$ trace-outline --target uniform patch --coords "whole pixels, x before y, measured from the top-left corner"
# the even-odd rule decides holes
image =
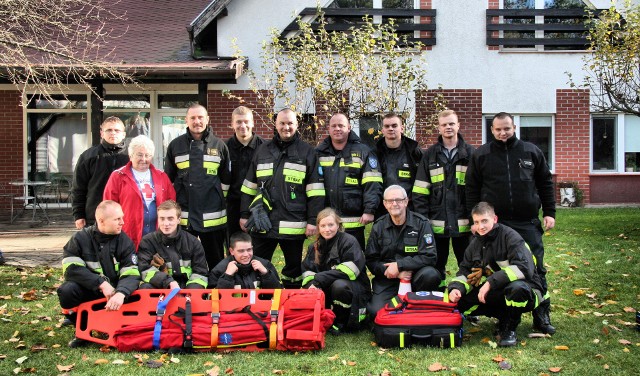
[[[378,163],[376,158],[374,157],[370,157],[369,160],[369,165],[371,169],[376,169],[378,167]]]
[[[433,236],[430,234],[426,234],[424,235],[425,243],[430,246],[434,243],[434,241]]]
[[[318,174],[321,176],[323,176],[323,168],[320,166],[318,166]]]
[[[211,156],[218,156],[219,152],[218,154],[218,149],[213,148],[209,148],[208,150],[207,148],[207,154]]]
[[[138,261],[138,259],[137,254],[133,253],[131,257],[131,260],[133,265],[137,265]]]

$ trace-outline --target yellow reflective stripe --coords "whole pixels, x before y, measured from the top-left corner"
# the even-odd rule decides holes
[[[404,348],[405,347],[404,338],[404,332],[400,332],[399,335],[400,339],[399,337],[399,342],[400,348]]]
[[[479,307],[479,305],[475,305],[471,307],[468,310],[463,313],[466,316],[470,315],[473,312]]]
[[[333,300],[332,303],[333,304],[340,306],[344,308],[351,308],[351,304],[344,303],[338,300]]]
[[[412,189],[412,192],[425,195],[429,195],[430,194],[430,190],[429,189],[431,185],[431,183],[429,182],[416,179],[414,183],[414,185]]]
[[[137,267],[138,266],[130,266],[122,269],[119,273],[120,277],[128,276],[131,275],[136,276],[140,276],[140,273]]]
[[[325,192],[324,185],[323,183],[312,183],[306,185],[306,193],[307,197],[325,196]]]
[[[453,331],[452,333],[449,333],[450,339],[449,337],[450,343],[450,347],[453,348],[455,347],[455,339]]]
[[[506,305],[509,306],[523,308],[527,306],[528,301],[520,302],[509,300],[505,298]]]
[[[251,196],[255,196],[257,193],[257,189],[253,189],[249,188],[244,185],[241,188],[241,192],[247,194]]]
[[[355,157],[352,162],[352,163],[347,164],[343,162],[345,161],[342,158],[340,161],[339,167],[348,167],[360,169],[362,167],[362,163],[360,159],[360,162],[356,161]]]
[[[352,178],[347,176],[346,178],[345,176],[345,184],[348,185],[359,185],[359,180],[356,178]]]
[[[85,262],[82,258],[78,257],[65,257],[67,258],[63,258],[62,262],[63,274],[69,266],[74,265],[76,265],[82,267],[86,267],[86,263]]]
[[[472,290],[471,285],[470,286],[467,282],[467,280],[466,276],[457,276],[453,278],[451,282],[458,282],[460,283],[464,286],[467,293]]]
[[[335,161],[335,157],[333,156],[329,157],[319,157],[319,161],[321,166],[324,167],[329,167],[333,165]]]
[[[290,170],[292,170],[303,173],[306,173],[307,168],[306,165],[302,164],[295,163],[289,162],[285,162],[284,166],[283,167],[283,171]]]
[[[227,223],[227,219],[226,210],[223,210],[218,212],[206,213],[203,214],[203,227],[212,227],[222,225]]]
[[[367,172],[363,173],[362,182],[360,183],[365,184],[372,182],[377,182],[382,183],[383,181],[382,174],[378,172],[376,172],[370,171],[372,172]]]
[[[256,173],[256,177],[261,178],[261,177],[272,176],[273,174],[273,170],[269,169],[270,170],[257,170]]]
[[[364,227],[364,225],[360,223],[360,217],[343,217],[342,220],[343,227],[346,229],[353,228]]]
[[[153,267],[151,267],[145,271],[142,272],[141,275],[143,281],[149,283],[150,281],[155,275],[155,274],[160,271],[155,267],[151,266]]]
[[[456,180],[458,185],[465,185],[466,174],[462,172],[456,172]]]
[[[190,168],[189,167],[189,155],[187,154],[188,155],[176,156],[174,159],[174,164],[175,162],[177,168],[180,169]]]
[[[437,183],[441,182],[445,180],[444,172],[444,168],[442,167],[438,167],[440,168],[432,169],[429,171],[430,175],[430,179],[431,183]]]
[[[312,275],[305,277],[304,278],[302,282],[302,286],[306,285],[308,283],[314,279],[315,272],[314,275]]]
[[[509,280],[510,281],[512,282],[518,279],[516,275],[512,269],[508,267],[506,268],[501,269],[504,270]]]
[[[283,280],[295,282],[300,281],[302,280],[302,276],[294,277],[289,277],[283,274],[281,276],[281,280]]]
[[[304,235],[306,230],[307,222],[299,222],[283,221],[279,221],[279,233],[289,235]]]
[[[355,263],[349,261],[340,264],[336,266],[336,270],[338,270],[344,273],[348,276],[351,281],[356,280],[356,279],[360,272]]]
[[[204,288],[206,288],[208,284],[208,280],[207,276],[204,276],[199,274],[193,273],[195,274],[192,274],[186,284],[193,283],[200,285]]]
[[[297,178],[303,180],[305,177],[306,173],[304,172],[297,171],[292,169],[283,169],[283,175],[285,176],[289,176]]]
[[[183,211],[181,212],[180,225],[185,226],[189,225],[188,224],[188,220],[189,212],[187,211]]]

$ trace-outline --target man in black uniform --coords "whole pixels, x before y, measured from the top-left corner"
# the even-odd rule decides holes
[[[408,199],[405,189],[398,185],[392,185],[385,190],[383,202],[389,213],[374,222],[365,253],[367,267],[374,276],[372,281],[373,295],[367,307],[368,314],[374,319],[377,311],[381,309],[387,301],[398,293],[399,284],[401,279],[411,281],[412,291],[433,291],[438,289],[441,282],[441,275],[436,269],[436,253],[434,236],[428,219],[407,209]]]
[[[469,243],[470,234],[469,215],[466,207],[465,190],[465,176],[470,157],[474,149],[471,145],[467,144],[458,132],[460,127],[457,114],[452,110],[445,110],[438,114],[438,128],[440,135],[437,143],[428,148],[419,166],[412,194],[414,211],[429,218],[435,236],[438,260],[436,266],[445,279],[445,272],[449,251],[449,245],[451,242],[458,265],[462,260],[465,250]]]
[[[329,119],[329,136],[316,148],[324,182],[325,192],[325,207],[332,207],[341,218],[343,226],[346,232],[354,236],[359,242],[361,249],[365,250],[365,240],[364,233],[365,225],[373,221],[375,213],[381,201],[382,191],[382,174],[380,173],[377,159],[368,146],[360,142],[360,138],[351,129],[351,125],[346,115],[338,112]]]
[[[234,135],[227,140],[226,143],[229,149],[231,165],[231,181],[229,193],[227,194],[228,234],[231,235],[241,230],[239,223],[240,217],[241,195],[241,188],[251,161],[256,150],[264,141],[261,137],[253,133],[254,121],[253,112],[248,108],[244,106],[238,106],[232,113],[232,121],[231,126],[234,131]]]
[[[99,144],[88,149],[80,155],[75,168],[72,187],[72,209],[76,228],[80,229],[95,224],[95,211],[98,204],[102,201],[104,189],[110,176],[113,171],[127,164],[129,157],[125,145],[125,126],[120,118],[113,116],[104,120],[100,127],[100,133],[101,139]]]
[[[227,236],[226,230],[227,220],[226,197],[231,179],[229,167],[229,152],[225,143],[213,134],[212,129],[209,125],[209,117],[205,108],[197,104],[191,106],[187,112],[186,120],[188,127],[186,133],[171,141],[167,149],[164,170],[174,185],[177,201],[182,209],[181,226],[195,236],[199,237],[205,251],[208,266],[211,268],[224,258],[224,248]]]
[[[147,234],[143,237],[138,249],[139,267],[143,283],[140,288],[176,289],[174,288],[202,289],[207,288],[207,275],[209,270],[202,245],[196,237],[185,231],[179,226],[181,214],[181,207],[174,200],[166,200],[157,207],[158,228],[155,232]]]
[[[104,297],[108,299],[106,306],[107,311],[118,311],[125,300],[138,286],[140,281],[140,275],[137,265],[137,258],[132,240],[122,230],[124,215],[120,205],[113,201],[108,200],[100,203],[95,210],[96,224],[85,228],[74,234],[64,247],[62,265],[65,282],[58,288],[57,292],[62,309],[66,311],[67,319],[74,325],[77,318],[77,313],[73,311],[79,304]],[[75,338],[68,345],[73,348],[85,345],[87,341]]]
[[[541,280],[545,300],[533,312],[533,327],[547,334],[554,334],[555,330],[550,321],[550,304],[544,264],[544,249],[541,234],[555,226],[555,195],[552,178],[546,159],[540,149],[531,143],[520,140],[515,136],[516,127],[510,114],[502,112],[493,117],[491,131],[496,139],[479,147],[472,156],[466,173],[466,204],[469,211],[480,201],[485,201],[493,205],[501,224],[507,225],[519,233],[528,245],[536,260],[537,272]],[[539,219],[539,209],[542,208],[543,224]]]
[[[542,287],[531,253],[521,236],[511,228],[498,224],[498,219],[492,206],[485,202],[480,202],[473,208],[472,213],[476,234],[466,250],[457,275],[449,284],[449,300],[454,303],[458,302],[458,309],[465,315],[483,315],[499,318],[498,331],[500,346],[515,346],[517,342],[516,329],[519,324],[522,313],[532,311],[542,300]]]
[[[415,180],[418,167],[423,153],[418,143],[414,140],[409,138],[404,135],[404,126],[402,118],[397,114],[393,113],[389,113],[383,116],[382,125],[382,131],[383,137],[376,143],[376,153],[380,162],[380,167],[383,177],[383,189],[396,184],[401,186],[407,192],[411,192]],[[377,213],[376,218],[386,214],[386,210],[384,206],[380,205]],[[408,206],[409,210],[413,210],[413,204],[409,199]]]
[[[300,138],[296,113],[290,109],[284,109],[278,113],[276,120],[276,132],[272,140],[266,142],[259,147],[255,154],[242,187],[241,218],[240,224],[244,231],[250,231],[255,255],[271,261],[277,244],[281,247],[285,260],[285,265],[281,273],[281,279],[285,288],[301,288],[301,265],[304,239],[316,233],[316,216],[323,207],[325,198],[324,186],[319,174],[320,168],[314,149]],[[253,223],[262,225],[246,228],[250,214]]]

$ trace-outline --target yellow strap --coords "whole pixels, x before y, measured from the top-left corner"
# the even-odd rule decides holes
[[[217,314],[219,315],[220,311],[219,300],[219,294],[217,289],[213,289],[211,292],[212,310],[212,315]],[[218,344],[218,323],[212,323],[211,334],[211,348],[216,348]]]
[[[269,348],[273,350],[276,349],[277,341],[277,323],[272,316],[270,325],[269,336]],[[279,309],[281,294],[282,289],[275,289],[271,308],[271,312],[278,311]]]

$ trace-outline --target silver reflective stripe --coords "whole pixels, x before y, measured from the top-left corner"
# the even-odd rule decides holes
[[[421,188],[428,188],[432,185],[430,184],[432,183],[419,180],[415,180],[414,185]]]
[[[152,266],[148,269],[144,271],[141,273],[141,277],[143,281],[146,280],[147,274],[151,273],[154,274],[160,271],[158,270],[160,269],[156,269],[158,268]]]
[[[445,168],[442,167],[438,168],[430,170],[430,174],[433,176],[437,175],[441,175],[444,174],[444,169]]]
[[[219,163],[221,160],[220,156],[204,155],[203,156],[203,161],[208,162],[214,162]]]
[[[359,157],[352,157],[352,161],[358,163],[361,167],[363,164],[363,160]]]
[[[355,263],[351,261],[346,261],[348,262],[344,262],[341,264],[349,268],[354,273],[356,277],[358,277],[360,273],[360,271],[356,264]]]
[[[189,156],[188,154],[186,155],[176,156],[175,158],[175,162],[176,164],[180,162],[188,161],[189,160]]]
[[[521,270],[515,265],[509,265],[508,268],[512,270],[518,279],[521,280],[525,279],[525,277]]]
[[[189,212],[187,211],[182,211],[181,214],[181,218],[186,219],[188,219],[189,215]]]
[[[439,227],[445,227],[445,221],[437,220],[431,220],[431,224],[434,226]]]
[[[75,264],[86,265],[85,261],[82,258],[78,257],[67,257],[62,259],[62,264]]]
[[[351,223],[358,222],[360,221],[360,217],[342,217],[342,222],[345,223]]]
[[[94,262],[86,261],[86,264],[88,268],[94,270],[101,269],[101,266],[99,262]]]
[[[282,228],[305,228],[307,224],[307,222],[306,221],[302,222],[281,221],[280,221],[279,223],[279,227]]]
[[[467,170],[467,166],[460,165],[456,165],[456,171],[459,172],[466,172]]]
[[[226,209],[218,212],[204,213],[203,215],[203,219],[207,220],[210,219],[217,219],[226,216]]]
[[[258,164],[256,167],[257,170],[266,170],[273,169],[273,163],[261,163],[263,164]]]
[[[223,190],[224,191],[228,191],[230,187],[230,185],[226,184],[221,184],[221,186]]]
[[[190,267],[192,263],[191,260],[180,260],[180,267]]]
[[[324,190],[324,184],[322,183],[314,183],[310,184],[307,184],[306,187],[306,191],[317,190]]]
[[[506,261],[496,261],[497,265],[502,269],[508,267],[510,264],[508,260],[504,260]]]
[[[256,190],[258,186],[257,183],[254,183],[246,179],[243,181],[243,185],[251,189]]]
[[[321,163],[329,163],[333,164],[335,160],[335,157],[333,156],[329,156],[331,157],[319,157],[320,164]]]
[[[305,271],[302,275],[303,279],[310,276],[314,276],[316,273],[312,271]]]
[[[284,165],[284,169],[289,169],[298,171],[302,172],[306,172],[306,165],[299,164],[295,163],[287,162]]]
[[[459,219],[457,222],[458,226],[465,226],[469,225],[469,220],[467,219]]]
[[[208,277],[207,276],[194,273],[193,273],[189,279],[191,280],[198,279],[205,281],[205,282],[208,281]]]
[[[371,172],[367,172],[363,173],[363,179],[367,178],[368,177],[382,177],[382,174],[379,172],[369,171]]]

